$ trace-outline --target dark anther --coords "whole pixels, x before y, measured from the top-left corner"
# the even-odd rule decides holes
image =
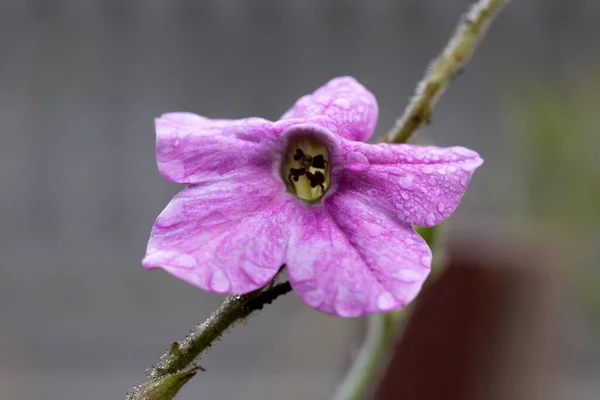
[[[317,180],[319,184],[323,184],[325,182],[325,178],[324,174],[318,171],[316,172],[315,173],[315,177]]]
[[[312,167],[320,169],[325,169],[325,164],[326,162],[323,155],[319,154],[320,155],[315,156],[312,161]]]
[[[314,173],[314,174],[310,172],[306,172],[306,176],[309,180],[312,188],[314,188],[319,185],[324,193],[325,190],[323,183],[325,182],[325,175],[318,171]]]
[[[295,161],[298,161],[304,157],[304,154],[302,150],[300,149],[296,149],[296,153],[293,158],[294,158]]]
[[[288,179],[290,182],[293,178],[293,181],[298,182],[300,176],[304,175],[305,173],[305,168],[300,168],[296,169],[294,168],[290,168],[290,173],[288,177]]]
[[[290,170],[290,174],[296,177],[301,176],[305,174],[305,168],[301,168],[295,169],[296,168],[291,168]]]

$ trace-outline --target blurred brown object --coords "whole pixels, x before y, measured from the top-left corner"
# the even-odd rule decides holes
[[[441,400],[552,399],[554,395],[557,351],[559,337],[556,316],[559,295],[556,264],[558,260],[524,251],[523,240],[517,240],[514,235],[503,235],[504,240],[476,233],[467,235],[458,235],[464,239],[450,244],[446,270],[419,296],[400,340],[395,346],[390,361],[374,397],[379,400],[399,399],[404,400]],[[546,242],[544,246],[528,246],[529,249],[552,249]]]

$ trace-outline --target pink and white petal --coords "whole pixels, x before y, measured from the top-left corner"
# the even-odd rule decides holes
[[[291,198],[278,187],[271,184],[268,179],[246,176],[247,181],[230,179],[199,185],[191,185],[175,196],[154,224],[143,265],[148,268],[159,267],[196,286],[210,291],[222,293],[245,293],[262,287],[272,279],[284,262],[289,233],[286,209]]]
[[[252,118],[236,120],[210,119],[190,113],[167,113],[155,120],[157,162],[160,173],[168,180],[181,183],[198,183],[211,181],[229,173],[235,173],[245,169],[259,169],[271,163],[269,148],[276,142],[281,129],[269,121],[258,118]]]
[[[330,120],[327,127],[336,134],[352,140],[363,141],[368,139],[372,134],[375,128],[378,116],[378,106],[375,96],[366,88],[351,77],[339,77],[331,80],[312,94],[301,97],[291,109],[283,115],[282,119],[295,118],[304,118],[309,120],[318,117],[326,116]]]
[[[395,217],[379,210],[366,207],[359,198],[337,193],[325,200],[324,207],[307,208],[297,213],[297,229],[291,233],[287,256],[287,269],[293,289],[304,302],[321,311],[345,317],[355,317],[367,313],[399,309],[414,299],[427,276],[431,265],[431,252],[421,237],[407,224],[400,224]]]
[[[399,219],[411,224],[429,227],[438,224],[451,215],[458,205],[464,194],[474,172],[483,162],[477,153],[463,147],[455,147],[443,148],[431,146],[421,146],[402,144],[379,144],[375,145],[344,140],[341,144],[345,168],[340,179],[338,190],[342,191],[347,190],[361,195],[370,202],[395,213]]]

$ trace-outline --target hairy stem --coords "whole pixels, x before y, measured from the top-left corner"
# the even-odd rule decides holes
[[[147,380],[136,386],[127,394],[126,400],[140,400],[169,399],[173,397],[179,389],[184,384],[201,368],[194,363],[204,352],[234,324],[243,320],[253,312],[262,309],[264,305],[269,304],[278,297],[291,291],[291,286],[289,282],[285,282],[268,286],[264,289],[243,295],[228,296],[223,302],[204,322],[194,327],[189,335],[182,342],[174,342],[169,350],[161,357],[159,362],[147,374]]]
[[[433,107],[448,86],[450,82],[460,74],[493,20],[498,14],[511,0],[479,0],[463,18],[444,50],[430,65],[423,79],[417,86],[415,94],[402,115],[390,130],[384,140],[389,143],[406,143],[414,132],[431,119]]]

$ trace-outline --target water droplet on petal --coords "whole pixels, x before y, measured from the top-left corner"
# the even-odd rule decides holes
[[[213,291],[221,293],[226,292],[230,289],[230,284],[229,280],[223,271],[219,269],[213,271],[211,280],[211,284],[210,286]]]
[[[421,258],[421,264],[426,267],[429,268],[431,267],[432,256],[430,255],[426,255]]]
[[[464,171],[470,172],[475,170],[477,168],[478,164],[470,162],[470,163],[463,164],[461,167]]]
[[[428,226],[432,226],[435,225],[436,221],[435,215],[433,213],[429,213],[426,218],[426,222]]]
[[[174,257],[172,263],[176,265],[180,268],[185,268],[192,269],[198,266],[197,260],[192,256],[188,254],[185,254],[181,253]]]
[[[469,181],[469,177],[466,175],[461,178],[461,184],[464,188],[465,187],[467,186]]]
[[[343,317],[354,317],[359,316],[362,312],[362,304],[349,298],[341,299],[338,298],[334,306],[336,314]]]
[[[463,147],[455,147],[453,150],[456,154],[464,156],[469,156],[473,155],[473,152]]]
[[[391,293],[387,292],[380,295],[377,300],[377,306],[380,310],[387,311],[392,309],[395,308],[398,302],[397,301],[392,295]]]
[[[312,307],[318,307],[323,303],[324,293],[323,289],[316,289],[316,290],[309,292],[303,294],[302,297],[305,302]]]
[[[399,180],[399,182],[400,186],[404,188],[408,188],[412,187],[413,183],[414,177],[413,175],[406,175],[405,177],[401,177]]]
[[[333,103],[335,105],[341,107],[339,108],[348,109],[350,108],[350,103],[347,98],[339,97],[341,98],[337,98]]]
[[[398,279],[406,283],[411,283],[418,282],[422,278],[420,273],[414,270],[410,269],[402,269],[404,270],[400,270],[393,274],[393,277]]]

